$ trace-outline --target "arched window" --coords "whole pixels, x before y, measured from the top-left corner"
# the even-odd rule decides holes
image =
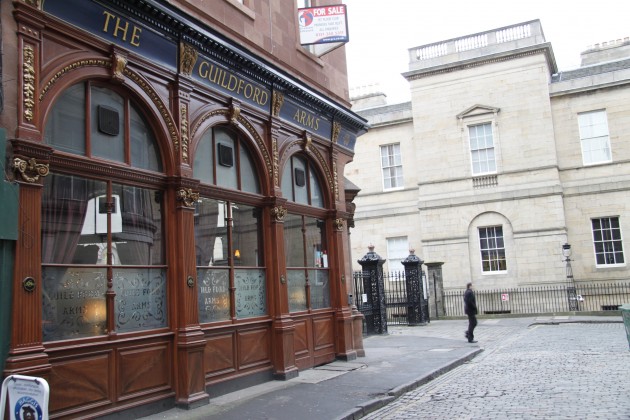
[[[260,194],[260,187],[252,159],[244,141],[233,131],[227,127],[218,126],[208,130],[201,139],[196,151],[193,167],[193,176],[203,183],[216,185],[222,187]]]
[[[294,202],[319,207],[324,207],[323,198],[320,185],[316,175],[310,163],[305,159],[299,156],[292,156],[285,166],[283,171],[282,180],[282,190],[283,196]]]
[[[125,98],[113,90],[87,82],[77,84],[66,90],[56,102],[47,121],[45,131],[45,141],[57,150],[94,158],[104,159],[126,164],[134,167],[159,172],[163,171],[158,147],[152,132],[130,99]]]
[[[266,282],[262,236],[261,209],[254,205],[207,197],[202,197],[195,205],[195,241],[197,265],[199,317],[201,323],[219,322],[267,315],[266,292]],[[207,131],[201,139],[195,153],[192,175],[204,184],[256,194],[260,194],[261,189],[255,166],[245,140],[229,127],[219,126]]]
[[[319,218],[307,215],[288,213],[284,221],[284,233],[290,312],[296,312],[330,307],[330,294],[328,260],[325,230],[325,221]],[[292,156],[285,165],[282,178],[282,188],[283,196],[293,202],[320,208],[325,207],[321,187],[313,167],[309,161],[301,156]]]
[[[66,174],[54,168],[44,180],[42,209],[43,339],[49,341],[104,335],[112,328],[119,333],[167,327],[166,270],[162,205],[163,192],[153,187],[127,184],[96,176],[87,167],[82,171],[80,163],[73,174]],[[51,110],[45,129],[45,141],[59,151],[94,158],[91,163],[98,164],[101,159],[127,166],[154,171],[162,171],[162,165],[154,135],[131,100],[110,89],[88,83],[75,84],[62,94]],[[106,302],[113,298],[113,306]],[[113,307],[113,313],[106,309]]]

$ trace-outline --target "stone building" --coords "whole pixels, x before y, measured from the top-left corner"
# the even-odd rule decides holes
[[[51,388],[50,411],[53,418],[91,418],[109,415],[131,418],[177,405],[187,407],[210,403],[213,396],[269,380],[295,378],[300,370],[362,353],[361,316],[350,306],[351,276],[348,241],[349,203],[343,176],[358,137],[368,129],[367,121],[350,110],[344,47],[320,56],[299,44],[298,4],[264,0],[169,1],[163,0],[25,0],[2,3],[2,160],[5,176],[0,189],[0,339],[0,361],[4,376],[18,374],[46,378]]]
[[[558,71],[551,44],[545,40],[540,21],[536,20],[409,49],[409,70],[402,75],[410,82],[411,102],[387,106],[384,95],[377,92],[355,97],[353,110],[368,120],[372,128],[359,142],[353,162],[346,167],[346,177],[362,189],[356,199],[355,227],[352,231],[353,259],[361,258],[370,242],[387,262],[385,270],[402,270],[400,263],[412,247],[425,262],[442,263],[444,289],[463,288],[469,280],[481,289],[558,284],[567,281],[562,245],[569,244],[575,282],[616,282],[630,279],[624,238],[630,231],[630,101],[630,39],[618,40],[589,47],[582,55],[582,66],[576,70]]]

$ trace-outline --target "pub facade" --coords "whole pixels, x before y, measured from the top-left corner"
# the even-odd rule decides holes
[[[5,90],[2,122],[7,138],[6,176],[17,186],[15,220],[3,220],[18,227],[9,255],[12,271],[1,279],[2,293],[10,293],[11,310],[5,339],[8,347],[3,373],[44,377],[51,387],[50,407],[51,418],[101,417],[123,412],[140,414],[176,406],[190,407],[211,403],[211,396],[267,380],[293,378],[302,370],[338,359],[352,360],[362,353],[361,318],[352,305],[348,229],[352,216],[344,187],[343,169],[352,158],[355,141],[368,128],[366,121],[315,83],[303,82],[295,73],[217,32],[205,22],[168,2],[143,0],[31,0],[2,4],[3,51],[13,51],[3,64],[4,81],[15,74],[14,88]],[[294,8],[285,12],[292,31],[297,23]]]

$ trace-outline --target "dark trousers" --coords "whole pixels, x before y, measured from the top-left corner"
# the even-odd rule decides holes
[[[472,341],[474,338],[474,330],[477,325],[477,319],[475,314],[468,314],[468,322],[469,320],[467,334],[468,341]]]

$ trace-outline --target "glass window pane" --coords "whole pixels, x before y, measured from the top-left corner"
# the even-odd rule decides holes
[[[310,285],[310,300],[312,309],[317,309],[326,308],[331,307],[330,298],[329,274],[328,270],[308,270],[309,281]]]
[[[294,201],[298,203],[305,204],[309,205],[308,192],[308,187],[306,181],[307,172],[307,168],[306,161],[302,159],[297,157],[292,157],[293,167],[293,181]]]
[[[116,268],[113,272],[113,279],[116,296],[114,301],[116,326],[117,332],[125,332],[167,327],[166,275],[166,271],[162,269],[138,268]]]
[[[214,157],[212,143],[212,131],[208,130],[203,136],[200,141],[195,152],[195,155],[193,167],[193,176],[198,179],[203,183],[210,184],[214,184],[213,167]]]
[[[229,281],[229,269],[203,268],[198,266],[197,270],[198,286],[198,302],[200,323],[204,323],[229,320],[230,316]]]
[[[261,225],[260,219],[261,215],[260,209],[254,207],[241,204],[232,204],[232,209],[233,227],[232,236],[235,265],[248,266],[254,267],[263,265],[263,248],[260,235]]]
[[[90,121],[91,125],[90,133],[91,155],[119,162],[125,162],[124,147],[124,124],[125,120],[124,101],[122,97],[109,89],[96,87],[91,87],[91,117]]]
[[[311,200],[310,204],[313,206],[323,208],[324,206],[323,197],[318,179],[312,171],[309,171],[310,181],[310,190]]]
[[[302,232],[302,216],[290,214],[286,214],[284,221],[284,229],[285,251],[287,267],[304,267],[306,263],[305,248]]]
[[[81,155],[85,155],[85,139],[86,135],[85,130],[86,119],[85,112],[85,84],[81,83],[68,88],[59,98],[53,107],[47,122],[46,121],[45,138],[46,143],[58,149],[63,151]]]
[[[291,270],[287,270],[287,280],[289,304],[289,308],[290,312],[304,311],[307,310],[306,297],[306,275],[304,270],[289,269]]]
[[[233,189],[238,189],[237,166],[235,151],[235,138],[234,134],[222,128],[214,128],[215,138],[215,151],[216,163],[215,161],[217,179],[216,180],[216,185]]]
[[[130,124],[131,130],[130,134],[131,144],[131,165],[140,168],[160,172],[162,171],[162,164],[157,144],[152,132],[140,114],[136,110],[132,104],[130,111]]]
[[[241,190],[248,192],[256,193],[260,193],[260,189],[256,172],[253,162],[250,156],[249,152],[243,143],[241,141],[240,150],[240,170],[241,186]]]
[[[98,205],[97,197],[105,197],[106,183],[73,176],[52,174],[44,179],[44,187],[42,205],[42,263],[77,264],[106,264],[107,234],[107,212]]]
[[[105,293],[107,289],[107,268],[43,267],[42,271],[43,285],[42,301],[43,305],[42,321],[43,331],[43,341],[49,341],[102,335],[106,333],[106,319],[107,313],[105,299]]]
[[[163,244],[162,213],[161,214],[162,193],[160,192],[139,187],[125,186],[113,184],[113,196],[119,209],[115,208],[111,216],[112,220],[112,251],[115,257],[114,264],[133,265],[161,265],[165,263]]]
[[[227,266],[227,222],[226,224],[227,211],[225,202],[206,198],[200,198],[195,207],[195,236],[196,262],[198,266]]]
[[[267,313],[266,304],[266,297],[265,274],[264,270],[254,269],[235,269],[235,289],[236,315],[239,319],[265,315]]]

